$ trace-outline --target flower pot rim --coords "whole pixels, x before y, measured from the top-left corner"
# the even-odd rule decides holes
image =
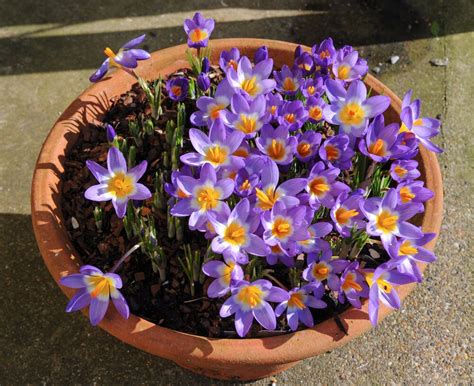
[[[334,319],[328,319],[312,328],[281,335],[261,338],[233,339],[205,338],[161,327],[132,314],[128,320],[122,319],[115,310],[109,310],[100,327],[125,342],[140,349],[183,364],[192,363],[205,367],[204,362],[224,363],[232,365],[273,365],[298,361],[333,349],[346,343],[371,328],[367,313],[368,303],[366,300],[361,310],[350,308],[338,316],[348,331],[347,336],[340,329]],[[62,165],[70,139],[78,134],[77,120],[80,115],[97,114],[100,109],[98,104],[94,113],[94,103],[100,104],[101,93],[122,83],[128,88],[135,81],[123,71],[116,71],[101,82],[91,85],[69,106],[54,125],[44,143],[36,164],[32,183],[31,204],[33,228],[37,242],[45,263],[57,283],[62,276],[78,271],[80,259],[69,240],[57,199],[60,195],[58,186],[63,169]],[[425,183],[436,194],[426,205],[422,220],[423,231],[439,234],[442,216],[443,196],[441,173],[436,156],[420,146],[420,163]],[[279,58],[292,56],[297,44],[274,40],[258,39],[217,39],[210,42],[211,48],[219,53],[237,46],[243,54],[249,54],[264,44],[269,48],[270,57]],[[148,79],[150,74],[166,73],[166,69],[183,64],[185,45],[180,45],[154,52],[150,60],[141,63],[136,71]],[[369,74],[364,81],[377,93],[383,93],[391,98],[391,108],[400,113],[401,100],[382,83]],[[414,284],[398,286],[400,298],[404,299],[414,288]],[[382,305],[379,316],[380,320],[393,311]],[[70,298],[75,291],[60,285],[61,290]],[[431,251],[434,247],[437,237],[426,246]],[[114,95],[113,91],[108,94],[109,98]]]

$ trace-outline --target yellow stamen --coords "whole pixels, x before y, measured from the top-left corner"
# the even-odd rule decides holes
[[[282,217],[277,217],[274,222],[272,228],[272,235],[278,238],[281,239],[288,237],[292,232],[292,227],[290,222],[286,219]]]
[[[302,142],[298,144],[297,149],[298,154],[303,158],[310,156],[312,152],[311,150],[311,146],[310,144],[305,142]]]
[[[407,256],[405,255],[413,256],[417,254],[418,253],[418,249],[414,246],[413,245],[409,240],[405,240],[401,245],[399,249],[399,255]]]
[[[330,267],[325,263],[323,262],[319,262],[313,266],[312,273],[312,274],[317,280],[321,281],[327,279],[328,275],[330,271]]]
[[[326,152],[326,156],[328,160],[329,161],[333,161],[338,159],[340,155],[340,151],[339,150],[336,146],[329,144],[328,143],[325,147]]]
[[[293,79],[289,77],[286,77],[284,80],[282,85],[284,90],[287,91],[294,91],[298,88],[297,87]]]
[[[383,157],[387,154],[386,147],[386,142],[379,138],[380,139],[377,139],[375,143],[370,144],[368,148],[369,153],[382,157]]]
[[[407,186],[403,186],[400,190],[400,198],[402,203],[406,203],[411,202],[416,195],[412,193],[409,187]]]
[[[255,132],[257,130],[256,119],[252,117],[250,117],[244,114],[240,114],[240,121],[236,124],[236,128],[246,134],[250,134]]]
[[[228,158],[228,153],[227,149],[222,147],[219,145],[216,145],[209,147],[206,151],[205,159],[210,162],[213,166],[217,166],[222,164],[226,162]]]
[[[337,209],[335,213],[336,221],[340,224],[345,225],[349,223],[352,217],[358,216],[359,212],[354,209],[349,210],[341,206],[341,207]]]
[[[279,161],[285,158],[286,154],[285,144],[281,141],[273,138],[271,143],[267,148],[267,153],[270,158],[276,161]]]
[[[237,296],[237,300],[241,303],[246,305],[252,309],[260,305],[261,304],[264,293],[258,286],[254,285],[249,285],[244,287],[238,292]]]
[[[189,198],[190,196],[190,195],[186,193],[179,188],[178,188],[176,192],[176,195],[180,198]]]
[[[320,107],[318,106],[311,106],[309,109],[308,113],[310,118],[317,121],[322,119],[322,111]]]
[[[121,65],[115,62],[114,57],[115,59],[116,55],[112,49],[108,47],[107,46],[104,50],[104,54],[109,58],[109,64],[110,66],[121,67]]]
[[[330,190],[330,186],[327,183],[326,179],[323,177],[316,177],[311,180],[309,184],[310,193],[318,197],[322,197],[323,196]]]
[[[346,292],[352,288],[353,289],[357,291],[362,291],[362,288],[360,284],[356,282],[356,277],[355,273],[350,272],[352,273],[348,273],[343,283],[342,284],[341,288]]]
[[[227,226],[225,230],[223,239],[228,243],[235,246],[240,246],[246,243],[247,238],[246,235],[246,231],[244,227],[238,223],[236,222],[232,222]]]
[[[290,295],[290,298],[287,303],[289,308],[297,308],[301,310],[307,307],[306,306],[304,303],[304,296],[303,294],[299,292],[295,292]]]
[[[172,94],[173,94],[178,97],[181,96],[182,92],[182,90],[180,86],[174,85],[176,86],[172,86],[171,89]]]
[[[199,42],[204,40],[209,36],[207,31],[199,28],[195,28],[197,29],[192,30],[189,35],[190,39],[193,43]]]
[[[329,58],[330,56],[330,52],[327,50],[325,50],[323,51],[319,54],[320,59],[321,58],[322,59]]]
[[[227,264],[226,267],[223,268],[221,279],[226,285],[229,285],[231,280],[231,276],[234,268],[235,267],[235,263],[229,262],[230,263],[225,263]]]
[[[253,77],[249,79],[245,79],[241,84],[241,88],[251,96],[254,96],[259,92],[260,88],[258,84],[256,76],[253,76]]]
[[[365,117],[365,112],[361,105],[354,102],[352,102],[345,105],[344,106],[339,113],[341,122],[346,125],[356,126],[360,126],[362,122]]]
[[[382,289],[385,293],[390,293],[392,289],[393,286],[388,282],[381,277],[376,280],[378,287]],[[374,273],[372,272],[367,272],[369,273],[365,273],[365,277],[368,284],[371,288],[374,283],[373,277]]]
[[[251,185],[248,179],[247,179],[241,184],[240,189],[242,191],[249,190],[251,189]]]
[[[91,276],[87,278],[88,285],[90,290],[90,294],[93,299],[99,297],[105,300],[109,298],[110,294],[110,288],[113,287],[113,279],[103,276]]]
[[[280,195],[277,193],[275,191],[271,186],[270,188],[268,188],[266,192],[257,188],[256,189],[257,202],[257,206],[263,210],[268,210],[272,209],[275,203],[278,199]]]
[[[295,121],[295,114],[291,113],[284,115],[284,119],[288,122],[290,123],[294,123]]]
[[[133,193],[135,189],[134,182],[132,177],[122,172],[119,172],[107,182],[107,189],[109,193],[113,194],[116,198],[122,199],[128,196]]]
[[[220,192],[212,187],[202,187],[197,191],[196,198],[201,210],[206,210],[206,211],[215,209],[219,203]]]
[[[249,154],[247,149],[243,148],[245,147],[240,147],[236,149],[236,151],[232,154],[235,156],[246,158],[247,158]]]
[[[212,107],[209,112],[209,115],[212,120],[216,120],[220,116],[220,112],[225,108],[225,106],[219,104]]]
[[[399,165],[396,165],[394,169],[394,171],[400,178],[404,177],[407,173],[408,172],[407,169],[404,168]]]
[[[311,86],[308,87],[307,90],[308,95],[312,96],[312,94],[313,96],[316,90],[315,87],[311,85]]]
[[[399,218],[397,214],[393,214],[393,213],[387,210],[382,210],[382,212],[381,213],[377,215],[376,224],[377,229],[378,229],[384,233],[391,233],[396,230],[397,226],[398,218]]]
[[[344,80],[348,78],[349,77],[350,69],[352,69],[348,66],[346,65],[342,65],[338,67],[338,78],[342,80]]]
[[[231,67],[235,70],[237,70],[238,66],[238,64],[235,60],[232,59],[227,63],[227,67]]]

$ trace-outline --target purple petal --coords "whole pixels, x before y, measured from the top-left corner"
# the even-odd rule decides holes
[[[377,286],[376,285],[372,285],[370,289],[369,298],[369,318],[372,325],[376,327],[378,319],[379,303],[379,290]]]
[[[78,291],[74,296],[68,303],[66,307],[66,312],[71,312],[76,311],[85,307],[90,303],[91,299],[90,295],[85,288],[82,290]]]
[[[298,327],[299,319],[298,314],[296,310],[288,310],[287,313],[287,318],[288,324],[292,330],[292,331],[296,331]]]
[[[82,274],[71,274],[60,279],[60,284],[70,288],[82,288],[86,287],[86,284],[84,280],[84,275]]]
[[[117,290],[115,290],[112,297],[112,301],[116,309],[123,318],[128,319],[130,314],[129,307],[125,299],[121,293]]]
[[[396,291],[393,288],[389,293],[383,292],[385,291],[380,291],[381,299],[383,303],[390,307],[395,309],[399,309],[401,304],[400,305],[400,300],[398,295]]]
[[[127,208],[128,199],[124,199],[126,200],[119,200],[121,201],[116,200],[112,200],[113,205],[115,209],[117,217],[122,218],[125,216]]]
[[[398,226],[398,236],[410,239],[418,239],[422,237],[423,237],[423,233],[420,228],[410,223],[401,221]]]
[[[235,320],[235,328],[237,333],[240,337],[244,337],[248,332],[252,324],[253,319],[253,315],[252,312],[242,312],[238,310],[236,313]]]
[[[123,52],[119,52],[114,58],[114,61],[118,64],[126,68],[132,69],[137,67],[137,61],[135,57],[128,51],[121,51]]]
[[[125,159],[122,153],[115,147],[111,147],[108,152],[107,160],[107,164],[108,168],[110,174],[114,174],[120,172],[127,172],[127,164]]]
[[[152,56],[148,52],[142,49],[130,49],[128,52],[134,57],[138,60],[145,60],[150,58]]]
[[[270,305],[270,304],[265,301],[263,301],[260,307],[253,310],[253,314],[258,323],[268,330],[274,330],[276,327],[276,319],[274,311]]]
[[[142,161],[141,163],[128,171],[128,174],[133,175],[133,176],[135,179],[135,181],[137,181],[143,176],[146,171],[147,167],[147,161]]]
[[[146,37],[146,34],[143,34],[129,41],[122,46],[122,48],[130,49],[142,44]]]
[[[195,129],[190,129],[189,132],[189,137],[192,144],[195,150],[199,152],[200,154],[205,155],[205,149],[206,147],[211,145],[211,143],[207,135],[202,132],[201,130]]]
[[[366,108],[367,112],[367,116],[371,118],[376,116],[377,115],[381,114],[386,111],[390,104],[390,98],[386,96],[378,95],[379,96],[374,96],[367,99],[364,103],[364,107]]]
[[[151,197],[153,195],[152,194],[148,188],[142,184],[136,182],[135,187],[136,187],[136,191],[133,195],[129,196],[130,199],[137,200],[145,200]]]
[[[183,217],[191,215],[194,212],[194,208],[192,208],[190,199],[185,199],[178,201],[171,209],[171,215],[179,217]]]
[[[108,170],[97,163],[93,161],[89,160],[86,160],[86,165],[90,171],[97,180],[97,181],[101,183],[106,180],[110,179],[110,174]]]
[[[314,321],[311,312],[308,308],[304,308],[304,309],[298,311],[300,321],[308,327],[310,328],[314,326]]]
[[[268,254],[269,250],[265,242],[259,237],[253,234],[249,234],[248,236],[250,239],[250,243],[245,249],[245,251],[251,254],[258,256],[265,256]]]
[[[105,315],[106,312],[109,304],[109,299],[108,299],[104,301],[98,299],[100,298],[93,298],[91,301],[89,309],[89,318],[92,325],[95,326],[100,323]]]
[[[222,305],[219,314],[222,318],[225,318],[230,316],[235,313],[238,309],[238,307],[234,302],[232,297],[229,297]]]
[[[85,198],[89,199],[89,200],[101,202],[103,201],[107,201],[111,200],[114,196],[108,191],[108,185],[106,184],[102,184],[98,185],[94,185],[90,187],[86,190],[84,194]]]
[[[267,300],[271,302],[281,302],[285,301],[289,299],[289,295],[287,291],[286,291],[281,288],[273,286],[270,290],[268,295],[267,296],[266,300]]]
[[[89,80],[92,82],[96,82],[103,78],[107,72],[109,68],[109,64],[110,60],[108,57],[101,65],[99,69],[90,76]]]

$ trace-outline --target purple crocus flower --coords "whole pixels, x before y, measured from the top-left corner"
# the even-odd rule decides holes
[[[308,118],[310,122],[317,123],[323,120],[323,111],[326,106],[326,104],[322,98],[318,97],[311,96],[307,99],[306,104],[306,109],[308,113]]]
[[[424,181],[404,181],[397,186],[397,191],[399,198],[399,203],[403,205],[404,204],[417,203],[422,203],[431,199],[435,194],[429,189],[424,187]]]
[[[365,270],[365,278],[370,288],[369,295],[369,318],[373,326],[377,325],[379,306],[380,301],[390,308],[396,309],[400,309],[400,300],[394,286],[411,283],[415,281],[414,276],[403,274],[393,267],[393,263],[388,262],[381,265],[374,271],[370,270]]]
[[[237,334],[243,338],[250,330],[254,317],[258,323],[268,330],[274,330],[276,327],[276,319],[274,311],[268,302],[282,302],[288,299],[288,293],[279,287],[275,287],[267,280],[261,279],[251,283],[243,280],[237,283],[231,290],[231,296],[223,304],[220,310],[220,317],[225,318],[235,314],[235,326]]]
[[[207,47],[210,36],[215,26],[215,22],[213,18],[205,19],[200,12],[196,12],[192,19],[186,19],[184,22],[184,29],[188,37],[187,45],[192,48],[196,48]]]
[[[361,309],[361,304],[360,297],[367,298],[369,297],[369,289],[364,279],[364,277],[359,271],[359,261],[354,261],[347,266],[343,272],[340,278],[340,287],[338,291],[338,301],[341,303],[345,303],[346,298],[351,305],[357,308]]]
[[[135,200],[144,200],[151,197],[151,193],[148,188],[142,184],[137,182],[145,173],[147,166],[147,162],[143,161],[138,165],[128,171],[126,160],[120,151],[115,147],[111,147],[108,152],[107,159],[107,169],[90,160],[86,161],[87,167],[100,184],[89,187],[85,192],[85,197],[90,200],[97,201],[107,201],[112,200],[116,213],[119,218],[123,218],[126,212],[127,204],[130,199]]]
[[[266,111],[271,117],[271,121],[276,121],[278,116],[278,111],[279,107],[283,104],[283,100],[282,96],[278,93],[274,94],[270,93],[266,95]]]
[[[231,67],[237,72],[238,62],[240,58],[240,53],[238,49],[236,48],[232,48],[231,50],[227,51],[223,50],[220,55],[219,64],[222,70],[225,72]]]
[[[328,38],[324,40],[319,44],[315,44],[312,48],[312,53],[315,60],[316,65],[320,67],[325,68],[329,67],[333,62],[336,52],[332,38]]]
[[[265,256],[269,251],[269,249],[261,238],[254,234],[260,223],[260,216],[255,213],[251,209],[249,200],[245,198],[240,201],[234,208],[226,221],[221,222],[210,213],[209,218],[215,230],[217,235],[213,240],[211,246],[213,251],[219,254],[223,254],[224,258],[244,264],[248,263],[248,253],[257,256]]]
[[[360,79],[366,74],[368,70],[368,66],[366,61],[360,58],[358,52],[352,49],[352,47],[347,46],[339,50],[338,50],[335,56],[332,68],[333,73],[337,79],[344,81],[349,82]]]
[[[321,142],[322,134],[312,131],[307,131],[302,134],[298,134],[297,139],[298,143],[297,143],[295,155],[301,161],[306,163],[313,159],[317,154],[318,148]]]
[[[183,154],[179,159],[185,164],[195,166],[200,166],[206,163],[210,164],[217,169],[221,167],[231,167],[234,169],[239,169],[245,166],[244,160],[240,157],[232,155],[240,145],[245,135],[238,131],[233,131],[228,133],[224,125],[221,123],[212,126],[208,135],[201,131],[193,128],[189,130],[189,138],[194,148],[197,152]]]
[[[303,178],[295,178],[287,180],[278,187],[279,177],[279,170],[277,164],[271,159],[267,158],[267,162],[261,175],[261,189],[256,188],[256,207],[264,211],[272,209],[276,202],[282,201],[288,209],[289,208],[300,204],[300,200],[295,196],[304,189],[307,180]]]
[[[249,102],[245,97],[239,94],[234,94],[231,101],[231,108],[232,112],[226,112],[226,119],[229,125],[229,126],[245,134],[247,138],[253,138],[260,129],[264,123],[268,122],[269,118],[270,118],[268,113],[266,113],[266,103],[265,96],[261,95]]]
[[[309,234],[307,230],[307,223],[305,219],[306,209],[304,206],[298,206],[287,209],[282,201],[276,202],[271,211],[268,211],[263,214],[261,218],[262,224],[265,230],[263,234],[263,238],[267,245],[272,246],[278,245],[280,248],[284,249],[293,248],[296,244],[296,242],[305,240],[309,238]]]
[[[265,162],[263,157],[257,156],[253,156],[248,159],[244,168],[241,168],[237,173],[235,180],[236,184],[234,192],[241,197],[247,197],[254,194],[256,187],[260,186],[260,176],[262,172]]]
[[[188,96],[189,83],[188,79],[183,77],[176,77],[169,79],[166,83],[166,89],[170,98],[174,101],[183,101]]]
[[[209,90],[211,82],[209,76],[204,72],[203,72],[199,74],[197,80],[197,84],[200,90],[204,91],[205,93],[208,89]]]
[[[350,139],[347,135],[343,134],[339,134],[329,138],[320,146],[319,151],[319,155],[321,159],[342,170],[349,170],[352,166],[352,159],[354,152],[350,146]]]
[[[319,251],[330,249],[330,245],[324,240],[321,239],[326,236],[331,232],[333,228],[331,224],[327,222],[320,221],[310,225],[307,229],[309,236],[308,238],[304,240],[298,241],[298,252],[304,253],[308,253],[321,252]],[[312,215],[310,219],[311,221],[313,216]]]
[[[398,204],[398,194],[396,190],[392,188],[387,191],[383,198],[377,197],[373,197],[361,202],[360,208],[369,221],[366,228],[369,235],[380,236],[383,244],[386,249],[396,240],[396,236],[412,239],[420,239],[423,235],[421,229],[414,225],[406,222],[412,217],[420,211],[420,204],[406,204],[402,205]]]
[[[219,212],[223,211],[223,206],[227,204],[222,201],[229,197],[232,193],[234,188],[234,182],[231,178],[217,180],[215,169],[208,162],[202,166],[199,180],[189,176],[177,176],[177,182],[179,189],[187,196],[175,204],[171,210],[171,215],[179,217],[183,217],[190,216],[189,223],[189,227],[193,230],[202,226],[208,219],[207,215],[210,211]]]
[[[89,265],[80,266],[80,273],[76,274],[72,274],[61,278],[59,283],[67,287],[80,289],[69,302],[66,308],[66,312],[72,312],[81,309],[90,305],[89,310],[89,316],[90,322],[94,327],[101,322],[104,317],[109,305],[109,300],[111,299],[116,309],[123,318],[128,319],[129,315],[129,308],[125,299],[118,289],[122,288],[122,281],[119,275],[112,273],[104,273],[96,267]]]
[[[287,165],[293,161],[293,156],[295,152],[297,143],[297,138],[293,136],[289,136],[288,128],[284,126],[280,126],[275,129],[269,124],[267,124],[262,127],[260,137],[256,139],[256,145],[260,151],[278,164],[283,165]]]
[[[351,229],[355,227],[358,229],[362,229],[367,224],[363,221],[364,217],[360,209],[360,205],[364,198],[364,192],[361,188],[349,194],[346,192],[341,193],[337,198],[330,212],[330,215],[335,225],[336,230],[344,237],[349,237]]]
[[[400,117],[402,122],[400,129],[400,132],[408,132],[415,136],[419,142],[425,146],[428,149],[436,153],[441,153],[442,149],[436,145],[431,140],[431,138],[439,134],[440,130],[439,129],[441,124],[439,120],[433,118],[421,117],[421,102],[418,98],[411,103],[410,102],[412,95],[412,90],[409,90],[405,95],[402,102],[402,109]]]
[[[312,168],[307,180],[306,191],[308,195],[308,200],[309,204],[312,208],[317,210],[322,205],[327,208],[331,208],[334,204],[335,199],[340,193],[351,190],[348,186],[343,183],[335,180],[339,175],[340,169],[331,167],[327,169],[322,161],[318,161]]]
[[[171,196],[179,199],[183,198],[187,198],[191,197],[181,190],[177,181],[177,177],[184,175],[189,176],[193,176],[193,171],[191,167],[185,164],[179,171],[173,171],[171,174],[171,182],[165,183],[164,185],[164,189],[167,194]],[[172,198],[170,202],[174,202]]]
[[[298,91],[303,81],[301,69],[295,66],[290,69],[287,65],[283,65],[280,71],[274,71],[273,74],[276,81],[276,89],[282,93],[286,95],[295,95]]]
[[[124,68],[132,69],[137,67],[137,60],[145,60],[150,58],[150,54],[146,51],[141,49],[136,49],[135,47],[141,44],[144,40],[146,35],[145,34],[129,41],[120,48],[117,54],[108,47],[104,51],[107,58],[96,72],[90,76],[89,80],[92,82],[96,82],[103,78],[111,67]]]
[[[302,52],[301,54],[295,57],[294,65],[302,71],[303,75],[307,76],[312,74],[314,71],[315,65],[313,57],[310,53],[306,52]]]
[[[271,73],[273,66],[273,60],[271,59],[264,60],[260,62],[253,67],[248,57],[244,56],[240,58],[236,71],[232,66],[228,68],[226,73],[229,83],[235,90],[240,92],[252,99],[260,95],[270,93],[275,87],[275,80],[268,78]]]
[[[317,97],[321,95],[323,93],[324,89],[324,83],[323,78],[319,77],[317,78],[308,78],[306,79],[301,87],[302,94],[307,98],[312,97]]]
[[[197,126],[207,126],[211,127],[217,120],[225,120],[225,110],[230,103],[234,90],[229,84],[226,79],[225,79],[218,84],[214,97],[202,96],[196,101],[196,106],[199,110],[193,113],[190,118],[191,123]]]
[[[400,182],[407,180],[414,180],[418,178],[421,174],[418,170],[418,162],[414,160],[398,160],[391,163],[390,174],[393,180]]]
[[[320,299],[324,294],[324,286],[316,286],[311,283],[300,288],[295,288],[289,291],[289,299],[282,302],[275,308],[275,314],[279,317],[286,309],[286,315],[288,323],[292,331],[296,331],[300,321],[309,328],[314,326],[314,322],[312,314],[309,307],[319,309],[327,308],[327,304]]]
[[[332,253],[325,253],[324,252],[317,258],[315,254],[308,255],[308,262],[310,263],[307,268],[303,271],[302,278],[310,282],[322,283],[325,280],[327,280],[327,284],[330,289],[334,291],[338,290],[340,286],[340,280],[338,275],[349,265],[349,261],[342,259],[332,259]]]
[[[230,291],[232,282],[243,280],[244,276],[244,273],[241,267],[235,262],[226,260],[225,262],[214,260],[205,263],[202,267],[202,271],[209,277],[215,278],[208,287],[207,293],[210,298],[216,298],[225,296]]]
[[[325,120],[332,124],[339,125],[340,130],[345,133],[357,137],[362,136],[366,129],[369,118],[372,118],[384,112],[390,105],[390,97],[380,95],[367,98],[367,92],[366,87],[362,81],[357,80],[352,82],[346,91],[336,80],[328,79],[326,82],[327,94],[332,103],[323,110],[323,115]]]
[[[254,64],[257,64],[263,61],[268,59],[268,48],[265,46],[261,46],[263,47],[258,48],[255,53],[254,56]]]
[[[403,154],[411,150],[401,144],[402,138],[398,136],[398,125],[394,123],[387,126],[384,125],[384,118],[382,114],[380,114],[369,124],[365,138],[361,139],[358,146],[361,153],[369,157],[376,162],[386,162],[390,159],[397,158],[399,154]]]
[[[430,263],[436,260],[434,253],[423,247],[426,244],[432,240],[437,235],[434,233],[425,233],[422,238],[414,240],[406,239],[401,239],[390,245],[388,251],[390,256],[394,259],[393,261],[399,272],[415,277],[418,282],[422,282],[422,274],[417,265],[417,262],[424,263]]]
[[[304,107],[303,102],[299,100],[293,101],[286,101],[279,107],[278,112],[278,123],[281,125],[287,126],[290,131],[294,131],[301,128],[308,118],[308,114]]]

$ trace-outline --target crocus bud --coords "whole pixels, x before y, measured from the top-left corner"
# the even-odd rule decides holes
[[[254,59],[254,63],[256,64],[264,60],[268,59],[268,49],[266,46],[262,46],[255,52]]]
[[[106,127],[106,134],[108,142],[113,142],[117,134],[116,133],[113,127],[109,124],[107,124]]]
[[[298,45],[295,50],[294,55],[295,59],[301,56],[304,52],[304,51],[301,45]]]
[[[210,63],[208,58],[206,57],[204,57],[202,61],[202,72],[204,73],[208,73],[210,69]]]
[[[197,79],[197,84],[200,89],[204,92],[205,92],[209,89],[210,85],[210,80],[207,74],[205,73],[200,73]]]

